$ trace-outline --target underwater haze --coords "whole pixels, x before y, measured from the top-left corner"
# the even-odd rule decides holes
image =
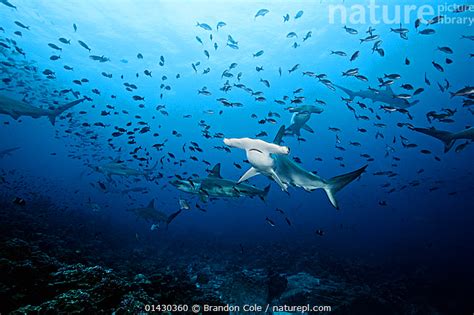
[[[474,217],[473,142],[474,5],[452,1],[243,1],[73,0],[66,1],[0,0],[0,261],[0,314],[149,312],[194,313],[216,312],[375,314],[472,314]]]

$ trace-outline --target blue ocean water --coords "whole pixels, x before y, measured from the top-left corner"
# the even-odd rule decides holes
[[[85,253],[70,260],[130,268],[146,275],[146,265],[136,267],[147,259],[160,261],[160,267],[171,269],[191,264],[219,264],[222,260],[231,261],[242,268],[268,268],[288,275],[308,271],[326,258],[353,266],[391,271],[398,280],[414,273],[423,274],[426,281],[452,279],[448,287],[467,287],[472,275],[473,252],[472,135],[457,140],[447,153],[441,140],[414,130],[433,127],[453,134],[472,127],[472,29],[473,7],[452,1],[440,2],[378,1],[374,15],[369,10],[374,1],[97,1],[10,1],[0,1],[0,52],[1,66],[0,151],[20,147],[0,159],[2,197],[9,211],[30,213],[30,220],[42,222],[43,234],[64,235],[66,242],[62,246]],[[261,189],[272,184],[265,201],[257,197],[213,198],[205,188],[197,194],[188,194],[169,183],[178,179],[194,184],[220,162],[222,177],[236,182],[250,166],[244,151],[236,148],[226,151],[223,138],[258,138],[271,143],[281,126],[291,125],[293,108],[314,105],[323,111],[312,115],[300,136],[287,134],[282,144],[290,148],[289,160],[326,179],[368,166],[364,173],[336,194],[340,210],[334,208],[323,189],[309,191],[291,184],[285,193],[273,179],[259,174],[247,182]],[[19,109],[17,101],[48,110],[84,98],[83,102],[57,115],[54,126],[46,116],[33,119]],[[169,215],[183,208],[167,227],[162,221],[159,227],[131,209],[146,207],[154,199],[155,209]],[[110,162],[139,171],[154,168],[147,176],[107,176],[98,169]],[[369,91],[374,97],[389,91],[386,103],[349,95],[340,88]],[[52,211],[35,219],[40,198],[47,198]],[[9,216],[3,216],[4,240],[12,239]],[[451,308],[437,305],[430,310],[448,314]],[[126,257],[138,250],[144,251],[137,262]],[[359,77],[343,75],[348,69],[356,69]],[[422,6],[428,12],[415,27]],[[455,97],[450,95],[470,86],[470,91]],[[336,270],[327,271],[343,281],[345,277]],[[460,307],[466,307],[465,297],[457,296]],[[368,280],[361,276],[361,283],[376,283],[378,278]],[[6,103],[18,110],[9,114]],[[72,226],[70,231],[55,226]],[[223,302],[232,300],[224,293]],[[416,8],[406,14],[408,5]],[[235,187],[233,193],[244,195]],[[189,211],[179,202],[189,204]]]

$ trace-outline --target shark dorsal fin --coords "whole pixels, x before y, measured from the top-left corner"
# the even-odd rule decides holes
[[[286,130],[284,125],[282,125],[278,131],[273,141],[274,144],[280,145],[282,141],[282,139],[285,134],[285,130]]]
[[[147,208],[153,208],[154,209],[155,208],[154,203],[154,199],[152,199],[148,205]]]
[[[386,87],[386,91],[392,94],[394,94],[394,93],[390,85],[387,85]]]
[[[210,172],[208,177],[218,178],[222,178],[220,174],[221,163],[217,163],[212,169]]]

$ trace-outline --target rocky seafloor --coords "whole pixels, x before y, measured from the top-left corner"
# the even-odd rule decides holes
[[[136,313],[144,312],[147,304],[179,304],[242,305],[246,304],[305,305],[330,305],[333,314],[457,314],[471,307],[467,292],[441,279],[429,280],[416,272],[404,276],[354,262],[319,254],[293,255],[291,250],[255,247],[250,255],[223,248],[210,248],[208,252],[183,245],[171,244],[166,250],[166,255],[157,252],[153,244],[123,245],[122,239],[116,239],[119,232],[114,230],[98,232],[98,226],[105,223],[86,213],[59,210],[46,199],[38,199],[20,207],[5,199],[0,202],[0,314],[67,314]]]

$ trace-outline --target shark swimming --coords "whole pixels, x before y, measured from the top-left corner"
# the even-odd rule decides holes
[[[254,186],[243,183],[238,183],[234,181],[222,178],[220,172],[221,164],[217,163],[212,169],[208,177],[189,180],[174,180],[170,182],[173,186],[182,191],[193,194],[198,194],[204,202],[208,197],[228,197],[235,198],[243,196],[255,197],[256,196],[263,200],[265,200],[270,188],[270,184],[262,190]]]
[[[127,211],[132,212],[138,217],[136,218],[141,218],[148,222],[153,224],[152,231],[154,226],[159,226],[160,223],[166,223],[166,227],[181,213],[181,209],[169,215],[155,209],[154,199],[152,199],[149,204],[145,207],[141,208],[128,209]]]
[[[289,112],[293,113],[290,124],[286,130],[286,135],[295,135],[300,136],[301,128],[311,133],[314,133],[313,129],[306,124],[309,120],[312,114],[319,114],[323,112],[323,109],[320,108],[313,105],[303,105],[305,106],[293,107],[288,108]]]
[[[433,128],[410,128],[413,130],[427,135],[436,138],[444,143],[444,152],[447,153],[451,149],[457,139],[465,139],[473,141],[474,139],[474,127],[469,128],[456,133],[452,133],[447,131],[438,130],[432,127]]]
[[[0,150],[0,158],[4,158],[6,156],[11,156],[12,152],[13,152],[17,150],[21,148],[19,147],[13,147],[15,148],[3,149],[5,150]]]
[[[115,161],[99,166],[94,167],[95,171],[102,173],[110,180],[112,179],[112,176],[120,176],[124,177],[135,176],[144,176],[148,180],[150,180],[150,176],[151,172],[155,169],[158,163],[155,164],[152,168],[148,169],[144,169],[143,171],[130,168],[123,164],[117,161]]]
[[[0,95],[0,114],[10,115],[12,118],[16,120],[22,116],[28,116],[33,118],[48,117],[53,126],[57,117],[70,108],[83,102],[86,98],[79,99],[58,107],[54,109],[44,109],[37,107],[32,106],[24,102],[12,99],[8,97]]]
[[[259,146],[258,142],[249,142],[245,141],[245,150],[252,152],[252,150],[260,151],[262,155],[269,156],[272,161],[270,161],[272,170],[269,174],[276,174],[269,176],[274,179],[278,178],[280,182],[279,185],[285,192],[288,186],[300,187],[309,192],[319,189],[324,189],[332,205],[337,209],[340,209],[336,197],[336,193],[338,192],[361,175],[367,167],[366,165],[352,172],[340,175],[329,179],[325,179],[304,169],[287,157],[289,150],[282,149],[272,152],[264,146]],[[285,126],[281,126],[273,142],[277,147],[284,148],[280,146],[282,139],[285,134]],[[240,180],[244,180],[261,173],[268,175],[267,171],[262,172],[258,169],[260,165],[256,165],[255,171],[248,171]],[[244,147],[241,142],[230,139],[227,143],[232,146],[236,145],[240,147]],[[287,154],[281,154],[287,152]]]
[[[345,92],[349,97],[353,101],[355,97],[359,97],[363,99],[370,99],[373,103],[378,102],[386,104],[394,107],[400,109],[405,109],[417,104],[419,102],[418,100],[411,102],[405,99],[397,98],[395,94],[390,86],[386,86],[385,89],[375,90],[367,90],[353,91],[338,85],[333,85]]]

